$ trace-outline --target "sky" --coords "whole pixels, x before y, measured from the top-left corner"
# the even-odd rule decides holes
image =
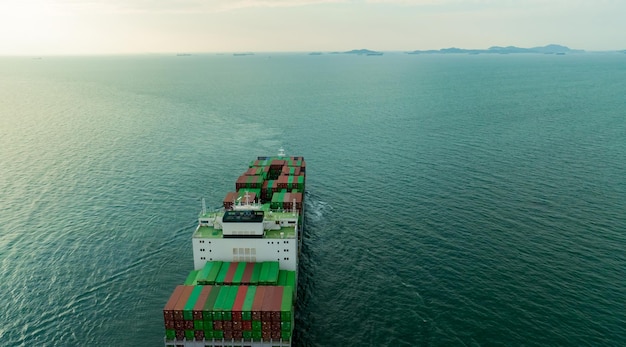
[[[382,51],[406,51],[454,47],[484,49],[493,46],[535,47],[550,44],[561,44],[571,48],[593,51],[626,49],[626,0],[620,0],[0,0],[0,55],[43,55],[232,52],[286,52],[341,51],[364,48]]]

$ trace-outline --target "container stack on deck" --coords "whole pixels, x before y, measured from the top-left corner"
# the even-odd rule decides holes
[[[278,262],[267,262],[259,263],[210,261],[200,270],[192,270],[184,285],[177,286],[164,308],[163,312],[166,337],[166,347],[169,340],[172,346],[181,341],[219,341],[223,339],[229,341],[290,341],[292,333],[293,319],[293,307],[295,280],[295,271],[278,270]]]
[[[256,195],[260,198],[262,203],[273,203],[270,208],[275,209],[291,209],[293,204],[293,199],[296,199],[297,208],[301,213],[302,209],[302,196],[305,186],[306,162],[300,157],[292,157],[285,159],[260,159],[252,162],[248,170],[244,175],[240,176],[239,180],[244,181],[241,177],[252,174],[258,175],[263,178],[260,189],[260,194]],[[282,197],[278,200],[275,197],[276,193],[283,193],[297,194],[294,196]],[[237,189],[245,189],[238,182]],[[282,202],[287,203],[283,206]],[[280,201],[280,206],[277,202]]]
[[[292,335],[293,317],[293,287],[289,286],[207,285],[179,285],[175,289],[163,310],[166,336],[166,346],[169,340],[174,346],[176,341],[209,341],[213,340],[260,341],[289,341]]]

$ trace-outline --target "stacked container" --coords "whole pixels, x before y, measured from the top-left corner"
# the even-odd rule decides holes
[[[189,286],[182,285],[175,288],[163,311],[166,334],[166,341],[183,340],[191,341],[214,340],[222,340],[269,341],[290,340],[292,335],[293,321],[293,288],[289,286],[257,286],[203,285]]]
[[[236,192],[231,192],[227,193],[223,200],[223,205],[226,210],[232,210],[235,202],[238,201],[244,203],[247,201],[251,203],[258,202],[257,197],[257,192],[261,193],[259,189],[251,189],[243,188]]]
[[[185,285],[270,285],[295,286],[295,271],[279,270],[279,261],[257,262],[232,262],[208,261],[202,269],[198,270],[192,270],[185,281]]]

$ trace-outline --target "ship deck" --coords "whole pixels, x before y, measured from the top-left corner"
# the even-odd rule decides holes
[[[279,229],[275,230],[265,230],[263,238],[272,239],[277,239],[286,238],[291,239],[296,238],[296,226],[294,222],[293,226],[283,226]],[[223,238],[223,234],[221,229],[217,229],[211,226],[199,226],[193,234],[193,238],[209,238],[216,239]],[[294,213],[290,211],[289,212],[277,211],[273,211],[270,213],[266,213],[264,220],[266,221],[279,221],[287,219],[294,219],[295,217]],[[224,215],[222,211],[217,213],[213,212],[200,216],[212,219],[220,214]]]
[[[277,239],[286,238],[291,239],[295,238],[296,232],[295,227],[283,227],[277,230],[265,230],[263,238],[273,239]],[[223,238],[223,234],[221,229],[215,229],[214,227],[206,226],[199,226],[193,234],[193,238],[207,238],[218,239]]]

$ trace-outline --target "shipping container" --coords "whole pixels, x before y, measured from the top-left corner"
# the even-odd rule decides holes
[[[242,280],[247,263],[245,262],[240,262],[238,264],[234,274],[232,280],[233,285],[238,285],[242,284]]]
[[[291,322],[293,315],[293,299],[294,301],[293,293],[294,291],[292,287],[284,287],[283,290],[282,300],[280,308],[280,317],[282,322]]]
[[[254,263],[248,262],[247,262],[245,266],[245,269],[242,278],[241,283],[244,284],[251,284],[252,272],[253,274],[254,267]]]
[[[229,294],[231,286],[222,286],[222,287],[215,302],[215,304],[213,308],[213,318],[214,322],[223,320],[223,310],[224,304]]]
[[[179,298],[179,299],[174,307],[174,320],[178,321],[182,321],[184,319],[183,315],[183,311],[188,299],[192,292],[194,288],[194,286],[184,286],[184,288]]]
[[[242,320],[247,321],[251,321],[252,319],[252,315],[253,305],[257,288],[257,286],[249,286],[247,292],[242,308]]]
[[[210,261],[212,262],[206,262],[202,269],[200,269],[198,274],[196,278],[197,284],[201,285],[205,285],[209,284],[208,278],[212,268],[216,265],[215,262]]]
[[[184,283],[184,285],[188,285],[189,286],[198,284],[196,279],[200,271],[201,270],[192,270],[187,277]]]
[[[192,291],[183,309],[183,319],[187,321],[192,321],[193,319],[193,310],[197,300],[201,292],[202,292],[203,286],[195,285],[197,286],[194,286]]]
[[[229,294],[226,299],[222,308],[223,312],[223,320],[226,321],[232,321],[232,311],[236,298],[238,292],[239,286],[230,286],[229,290]]]
[[[203,308],[203,320],[206,321],[212,321],[213,319],[213,309],[214,307],[220,292],[222,288],[222,286],[213,286],[211,292],[210,292],[208,297]],[[206,323],[205,325],[205,331],[206,329]]]
[[[226,274],[222,283],[229,285],[233,284],[233,278],[238,267],[239,263],[240,262],[231,262],[226,272]]]
[[[266,280],[268,284],[272,285],[276,285],[278,281],[279,271],[279,262],[277,261],[275,262],[269,262],[269,269]]]
[[[209,295],[213,287],[209,285],[207,286],[203,286],[202,290],[194,306],[193,311],[193,319],[196,320],[203,320],[203,314],[204,306]]]
[[[219,272],[216,279],[216,284],[223,284],[224,282],[230,266],[230,262],[223,262],[219,270]]]
[[[178,285],[173,292],[170,297],[163,310],[164,318],[165,321],[173,321],[174,319],[174,310],[175,306],[185,287],[184,285]]]
[[[250,284],[259,284],[260,275],[262,268],[262,263],[258,262],[260,263],[254,263],[254,267],[250,282]]]
[[[261,319],[261,313],[263,306],[263,301],[265,294],[266,286],[257,286],[257,287],[252,307],[252,315],[251,317],[253,321],[260,321]]]
[[[271,322],[271,314],[273,302],[273,298],[276,293],[276,287],[272,286],[266,286],[265,289],[263,301],[261,311],[261,320],[263,323],[267,322]]]
[[[242,320],[242,316],[243,306],[245,299],[247,295],[248,285],[242,285],[238,288],[235,301],[231,311],[232,311],[232,318],[233,322],[239,322],[239,327]]]

